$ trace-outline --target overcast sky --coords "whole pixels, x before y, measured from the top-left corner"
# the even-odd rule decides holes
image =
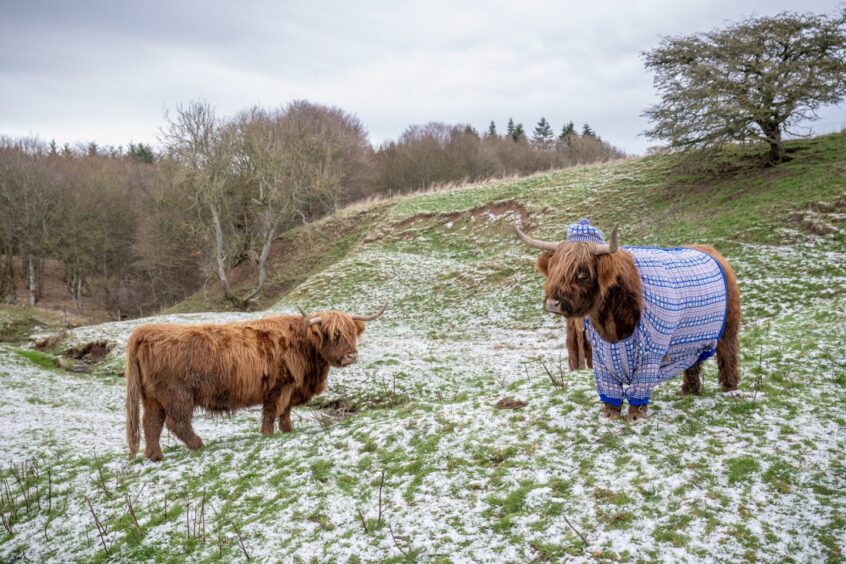
[[[502,131],[510,115],[530,131],[542,115],[559,131],[564,122],[589,123],[602,137],[630,153],[642,153],[649,143],[638,134],[648,126],[639,114],[655,100],[651,75],[645,71],[639,53],[656,45],[661,36],[702,31],[752,15],[767,15],[790,9],[830,14],[843,2],[818,0],[625,0],[474,2],[442,1],[329,2],[233,1],[55,2],[0,0],[0,135],[34,135],[62,143],[94,140],[101,144],[125,145],[131,140],[156,144],[164,110],[194,99],[207,100],[222,114],[230,114],[250,105],[277,106],[301,98],[342,107],[362,119],[374,144],[399,135],[407,125],[432,121],[469,123],[482,130],[493,118]],[[827,108],[813,128],[823,134],[846,127],[846,107]]]

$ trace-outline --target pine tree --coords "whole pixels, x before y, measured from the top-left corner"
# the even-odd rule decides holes
[[[549,145],[554,135],[552,128],[545,118],[546,117],[541,117],[533,131],[533,142],[541,147],[545,147]]]
[[[491,121],[488,128],[487,137],[492,138],[494,138],[498,136],[495,123],[492,119]]]
[[[139,162],[150,164],[154,162],[155,156],[151,146],[140,143],[137,144],[130,142],[128,147],[127,154],[130,157]]]
[[[576,135],[574,124],[571,120],[570,122],[563,126],[562,131],[559,137],[559,139],[563,140],[567,140],[570,136]]]
[[[514,138],[515,129],[515,125],[513,119],[514,118],[509,118],[507,125],[506,134],[508,136]]]
[[[55,156],[58,154],[58,147],[56,142],[55,139],[52,139],[49,144],[49,151],[50,155]]]
[[[595,133],[586,122],[583,126],[582,131],[582,135],[588,137],[596,137]]]
[[[525,141],[526,137],[524,129],[522,123],[520,123],[515,126],[513,130],[512,137],[515,142]]]

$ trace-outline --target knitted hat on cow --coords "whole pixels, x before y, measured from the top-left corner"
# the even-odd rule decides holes
[[[583,242],[599,244],[605,243],[604,235],[599,229],[591,225],[588,219],[582,219],[577,223],[569,225],[567,231],[567,241]]]

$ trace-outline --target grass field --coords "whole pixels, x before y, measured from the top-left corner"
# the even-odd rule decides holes
[[[257,409],[228,418],[195,417],[195,427],[207,446],[191,453],[166,433],[164,462],[128,464],[124,439],[122,357],[126,337],[142,320],[82,327],[70,332],[52,352],[107,339],[115,348],[91,375],[56,369],[53,357],[0,347],[0,515],[0,560],[90,560],[223,561],[246,559],[307,562],[412,561],[843,561],[846,548],[846,414],[846,168],[846,134],[794,142],[791,161],[776,169],[760,169],[750,151],[727,154],[714,172],[682,173],[676,157],[662,156],[597,165],[410,196],[359,206],[285,236],[294,250],[279,252],[269,312],[337,308],[360,313],[390,299],[385,318],[370,324],[359,346],[359,364],[331,373],[329,390],[310,406],[295,410],[295,433],[261,437]],[[561,319],[541,314],[541,279],[534,271],[534,253],[516,242],[510,224],[519,219],[536,238],[563,238],[567,224],[584,216],[603,228],[620,222],[623,244],[709,243],[722,250],[737,269],[743,295],[742,384],[737,395],[719,394],[713,360],[706,364],[702,397],[681,397],[677,380],[658,387],[645,423],[602,420],[590,372],[561,372],[564,327]],[[197,296],[159,318],[180,322],[239,319],[263,313],[187,313],[220,304]],[[499,410],[493,406],[505,396],[528,401],[523,409]]]

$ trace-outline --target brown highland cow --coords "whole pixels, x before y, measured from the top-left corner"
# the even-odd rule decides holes
[[[601,233],[586,220],[568,227],[568,239],[562,243],[532,239],[514,226],[523,243],[543,251],[537,260],[537,269],[546,277],[544,311],[567,317],[567,346],[571,369],[592,367],[604,414],[609,417],[619,417],[624,399],[629,403],[629,419],[645,417],[650,394],[656,385],[684,372],[681,393],[700,394],[702,389],[700,374],[702,362],[713,354],[717,356],[719,381],[723,391],[734,391],[739,383],[739,328],[741,316],[740,292],[734,271],[726,259],[711,246],[697,245],[667,249],[647,247],[619,247],[616,226],[608,244]]]
[[[377,313],[369,316],[353,316],[337,311],[322,312],[310,317],[301,310],[303,316],[277,316],[237,323],[180,325],[172,324],[152,324],[138,327],[128,339],[126,377],[126,418],[130,460],[134,459],[140,443],[139,403],[144,402],[143,425],[145,441],[145,457],[155,461],[161,460],[160,436],[164,425],[190,449],[197,449],[203,444],[192,428],[193,411],[198,407],[213,413],[230,413],[246,407],[262,405],[262,433],[272,435],[277,418],[281,431],[292,432],[290,415],[292,407],[303,404],[324,391],[330,367],[345,367],[357,360],[357,339],[365,330],[365,322],[378,318],[385,310],[387,302]]]

